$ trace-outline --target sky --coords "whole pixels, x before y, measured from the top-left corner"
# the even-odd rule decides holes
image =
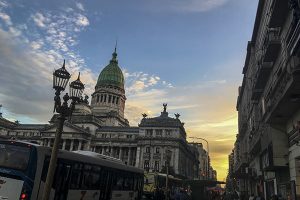
[[[212,166],[218,171],[218,180],[225,180],[228,167],[228,155],[231,151],[237,132],[237,122],[236,101],[242,78],[242,70],[245,58],[247,42],[251,38],[258,0],[130,0],[126,1],[116,0],[72,0],[60,1],[16,0],[12,1],[0,0],[0,101],[4,118],[18,120],[22,123],[47,123],[52,116],[53,106],[52,72],[61,66],[65,58],[67,70],[73,75],[71,79],[75,79],[79,70],[86,89],[85,94],[91,95],[100,72],[109,62],[117,39],[119,64],[124,74],[127,100],[125,114],[132,126],[136,126],[142,118],[141,113],[147,113],[151,118],[160,114],[163,103],[168,103],[168,114],[181,113],[180,119],[184,122],[188,137],[202,137],[209,141],[209,147]],[[189,141],[201,142],[201,140],[189,139]]]

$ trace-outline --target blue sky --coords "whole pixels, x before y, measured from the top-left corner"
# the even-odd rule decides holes
[[[51,72],[60,66],[64,57],[67,62],[67,67],[72,74],[82,71],[82,80],[86,85],[86,93],[90,95],[93,91],[98,74],[109,62],[117,38],[118,40],[118,59],[126,79],[126,116],[132,125],[137,125],[143,112],[147,112],[150,116],[155,116],[161,111],[163,102],[168,102],[170,114],[179,112],[189,135],[205,137],[210,141],[214,167],[218,170],[221,179],[225,177],[227,165],[227,157],[232,147],[237,129],[237,117],[235,109],[238,88],[242,78],[241,73],[246,53],[247,42],[251,37],[258,1],[248,0],[140,0],[116,1],[92,0],[86,1],[74,0],[60,1],[56,0],[48,1],[18,0],[12,1],[0,0],[0,69],[2,74],[0,78],[0,102],[3,106],[4,116],[12,120],[19,120],[23,123],[46,123],[51,117],[53,93],[51,89]]]

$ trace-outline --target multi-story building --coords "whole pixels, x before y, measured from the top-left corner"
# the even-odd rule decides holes
[[[240,192],[264,195],[267,200],[273,195],[280,195],[284,197],[300,198],[300,180],[299,167],[300,149],[298,145],[300,138],[299,133],[300,103],[300,69],[300,51],[299,47],[300,39],[300,2],[296,0],[259,0],[252,38],[248,43],[246,59],[243,71],[244,76],[237,100],[238,119],[238,134],[234,149],[234,174],[239,180],[239,186]]]
[[[203,147],[203,144],[201,143],[197,143],[191,142],[193,143],[189,143],[189,144],[194,146],[197,149],[199,157],[198,156],[199,164],[199,180],[204,180],[211,179],[211,174],[210,170],[212,167],[210,164],[209,160],[210,160],[209,156],[207,152]]]
[[[149,118],[144,114],[139,126],[135,127],[129,126],[129,122],[124,116],[126,98],[125,94],[123,73],[118,65],[116,49],[113,54],[110,62],[100,73],[90,105],[87,97],[78,104],[76,106],[71,119],[65,122],[63,129],[62,140],[60,148],[66,150],[88,150],[111,156],[122,160],[125,164],[139,167],[149,171],[164,172],[167,158],[166,152],[170,152],[170,173],[183,178],[194,179],[199,179],[199,153],[195,147],[187,142],[186,137],[187,134],[185,130],[184,125],[179,118],[180,114],[176,114],[174,118],[170,117],[167,111],[167,104],[164,104],[164,108],[159,117]],[[56,131],[56,121],[58,116],[56,113],[50,121],[50,124],[25,124],[15,123],[0,117],[0,138],[26,140],[50,147],[53,145]]]

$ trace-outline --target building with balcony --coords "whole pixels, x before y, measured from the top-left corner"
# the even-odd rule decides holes
[[[298,159],[300,158],[300,149],[298,145],[299,137],[299,129],[298,122],[300,118],[300,81],[299,70],[300,62],[299,58],[300,54],[299,44],[300,36],[300,2],[296,0],[259,0],[257,12],[251,41],[248,42],[247,53],[243,70],[243,80],[242,84],[239,88],[239,93],[237,101],[238,121],[238,134],[234,149],[234,175],[239,181],[240,190],[246,194],[264,195],[265,199],[269,199],[274,194],[283,196],[286,199],[289,195],[293,199],[300,198],[300,180]]]

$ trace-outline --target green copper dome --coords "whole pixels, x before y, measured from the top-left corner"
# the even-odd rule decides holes
[[[124,77],[122,71],[118,65],[116,49],[115,48],[115,52],[111,55],[113,55],[112,60],[110,60],[110,62],[101,72],[98,78],[97,85],[95,86],[111,85],[116,86],[122,88],[124,88]]]

